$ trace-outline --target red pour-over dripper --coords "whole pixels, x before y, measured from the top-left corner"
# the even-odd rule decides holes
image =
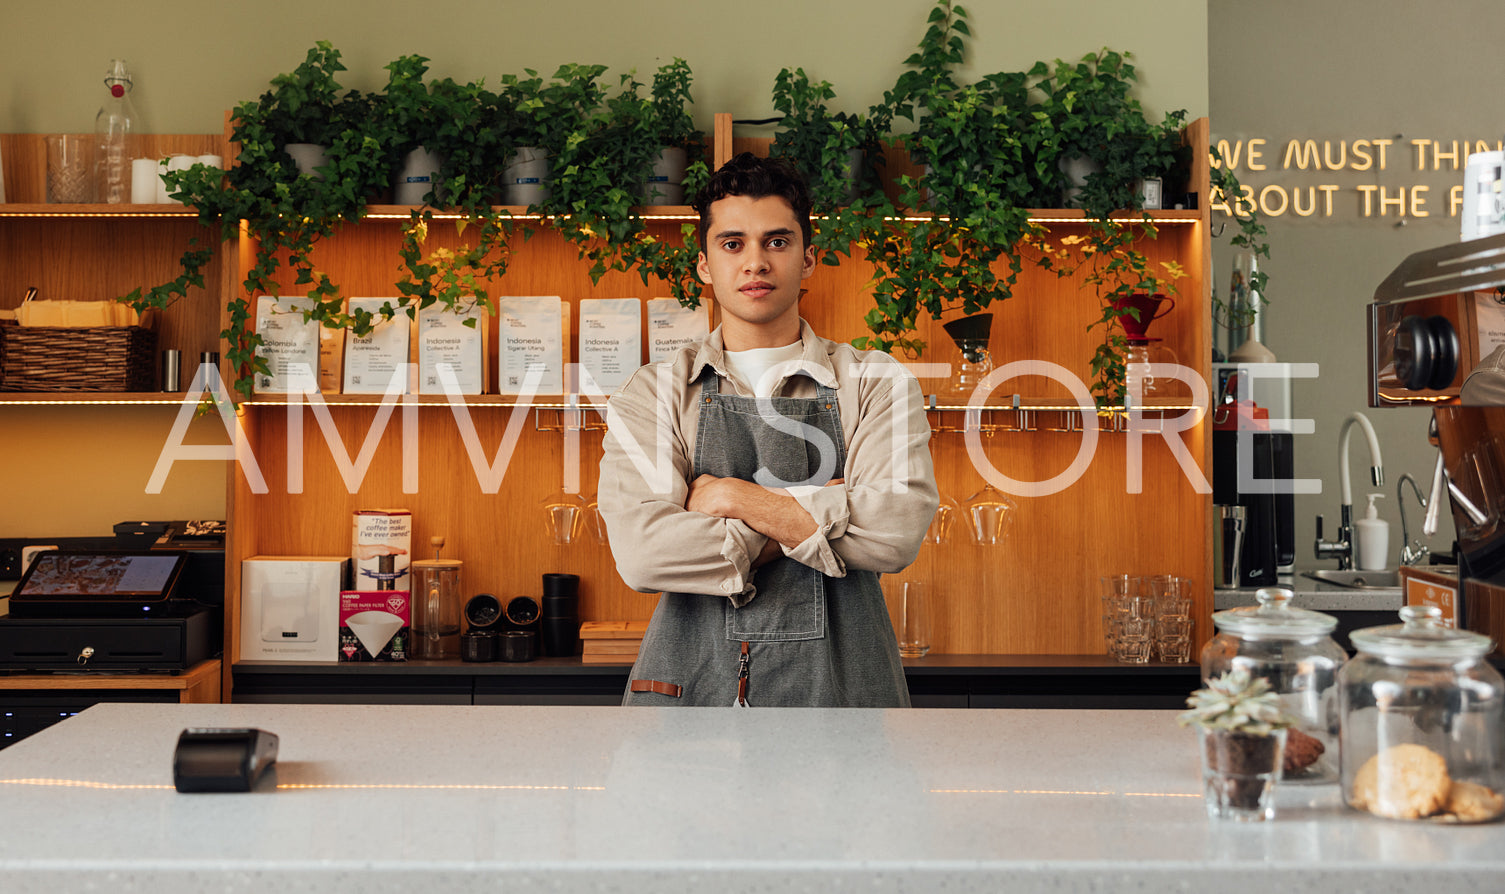
[[[1173,297],[1160,293],[1135,293],[1126,297],[1120,296],[1114,299],[1114,307],[1119,310],[1128,309],[1136,311],[1134,315],[1123,315],[1118,318],[1129,341],[1137,343],[1146,339],[1148,326],[1154,320],[1163,316],[1173,308],[1175,303]]]

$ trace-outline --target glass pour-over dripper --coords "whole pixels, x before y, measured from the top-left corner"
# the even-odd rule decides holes
[[[944,323],[943,327],[961,352],[961,359],[946,386],[945,396],[948,401],[955,404],[966,404],[983,380],[994,369],[989,351],[992,317],[992,313],[979,313]]]

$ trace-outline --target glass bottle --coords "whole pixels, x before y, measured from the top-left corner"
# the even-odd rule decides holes
[[[97,140],[96,161],[96,197],[99,202],[117,204],[129,201],[131,185],[131,151],[133,147],[133,136],[139,132],[139,121],[130,98],[132,82],[124,59],[111,60],[104,82],[110,91],[96,117],[95,130]]]

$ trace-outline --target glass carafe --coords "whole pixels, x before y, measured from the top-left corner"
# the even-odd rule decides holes
[[[458,658],[462,603],[462,561],[436,558],[412,561],[410,569],[413,583],[411,599],[412,618],[411,622],[412,640],[410,654],[417,659]]]

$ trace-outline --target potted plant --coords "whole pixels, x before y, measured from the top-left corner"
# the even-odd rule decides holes
[[[505,204],[544,207],[550,199],[554,171],[568,170],[568,163],[559,164],[556,157],[568,147],[584,138],[584,122],[598,109],[606,91],[596,82],[607,68],[600,65],[567,64],[560,66],[547,82],[533,69],[525,69],[526,77],[509,74],[503,76],[503,93],[513,113],[511,128],[512,153],[506,160],[503,175]]]
[[[1139,101],[1131,94],[1138,77],[1129,53],[1103,49],[1073,64],[1057,59],[1052,66],[1040,61],[1030,71],[1031,89],[1042,98],[1035,106],[1048,133],[1060,176],[1052,179],[1061,186],[1064,205],[1114,210],[1137,207],[1138,179],[1164,175],[1183,157],[1179,132],[1185,118],[1185,111],[1171,112],[1158,126],[1149,122]],[[1091,187],[1098,193],[1090,202],[1082,193]]]
[[[775,109],[782,115],[770,148],[770,155],[788,158],[806,177],[810,184],[813,205],[823,213],[831,213],[863,196],[879,191],[875,170],[882,156],[879,129],[885,126],[882,105],[866,116],[843,112],[831,112],[826,103],[837,95],[829,81],[812,82],[802,68],[783,69],[777,74],[772,96]]]
[[[296,165],[301,173],[317,177],[320,169],[327,164],[327,153],[337,137],[361,110],[356,108],[364,100],[358,91],[353,91],[344,98],[340,96],[341,85],[335,80],[336,73],[347,69],[340,61],[341,53],[328,41],[318,41],[308,52],[304,61],[291,71],[273,77],[270,89],[253,104],[254,113],[249,113],[245,104],[241,108],[255,117],[265,130],[261,135],[270,141]]]
[[[1036,232],[1025,203],[1031,183],[1018,123],[1023,116],[1021,78],[998,74],[973,84],[958,84],[952,72],[963,60],[966,13],[948,0],[938,0],[918,50],[905,61],[909,67],[885,98],[892,115],[916,121],[915,131],[904,140],[912,160],[926,167],[924,177],[902,176],[898,183],[900,207],[933,210],[933,216],[875,215],[871,232],[862,236],[867,260],[879,270],[874,284],[875,306],[865,320],[874,335],[857,340],[859,346],[917,354],[925,345],[912,334],[921,311],[937,319],[950,312],[972,315],[1010,296],[1022,263],[1018,248]]]
[[[1197,729],[1203,769],[1205,802],[1210,817],[1243,820],[1264,820],[1274,816],[1273,791],[1281,776],[1286,732],[1295,720],[1287,714],[1265,677],[1252,677],[1247,668],[1235,668],[1208,682],[1205,687],[1194,692],[1187,700],[1188,710],[1178,716],[1178,724]]]
[[[444,159],[439,148],[441,141],[441,130],[463,128],[470,117],[470,104],[452,101],[456,94],[445,91],[432,91],[422,78],[428,69],[428,58],[418,55],[406,55],[387,64],[389,79],[382,95],[381,114],[388,132],[389,152],[397,161],[392,184],[393,203],[408,205],[421,205],[433,198]]]
[[[235,388],[250,397],[254,373],[266,371],[265,361],[257,356],[261,336],[252,330],[254,297],[281,294],[276,275],[283,267],[293,271],[298,290],[314,300],[306,315],[329,328],[350,328],[359,336],[369,331],[374,322],[348,315],[338,285],[314,267],[311,256],[316,244],[343,222],[362,218],[370,196],[389,185],[392,166],[391,132],[377,97],[351,92],[332,105],[317,105],[338,94],[331,73],[342,68],[337,50],[320,41],[294,72],[273,78],[273,89],[256,101],[240,103],[231,114],[232,140],[241,148],[235,164],[226,171],[199,165],[164,177],[175,199],[193,206],[205,227],[217,228],[222,242],[240,238],[242,221],[255,247],[242,287],[227,303],[229,324],[222,333],[226,356],[237,371]],[[163,307],[185,294],[189,285],[200,285],[212,252],[195,241],[182,258],[183,273],[170,282],[145,290],[137,290],[121,299],[140,309]],[[303,175],[282,148],[293,134],[327,141],[328,151],[318,177]]]
[[[651,96],[640,126],[643,139],[657,147],[642,175],[640,190],[645,205],[684,205],[686,171],[690,162],[700,160],[704,153],[704,136],[696,127],[687,107],[693,104],[691,93],[692,73],[685,59],[677,57],[656,71],[652,81]]]

